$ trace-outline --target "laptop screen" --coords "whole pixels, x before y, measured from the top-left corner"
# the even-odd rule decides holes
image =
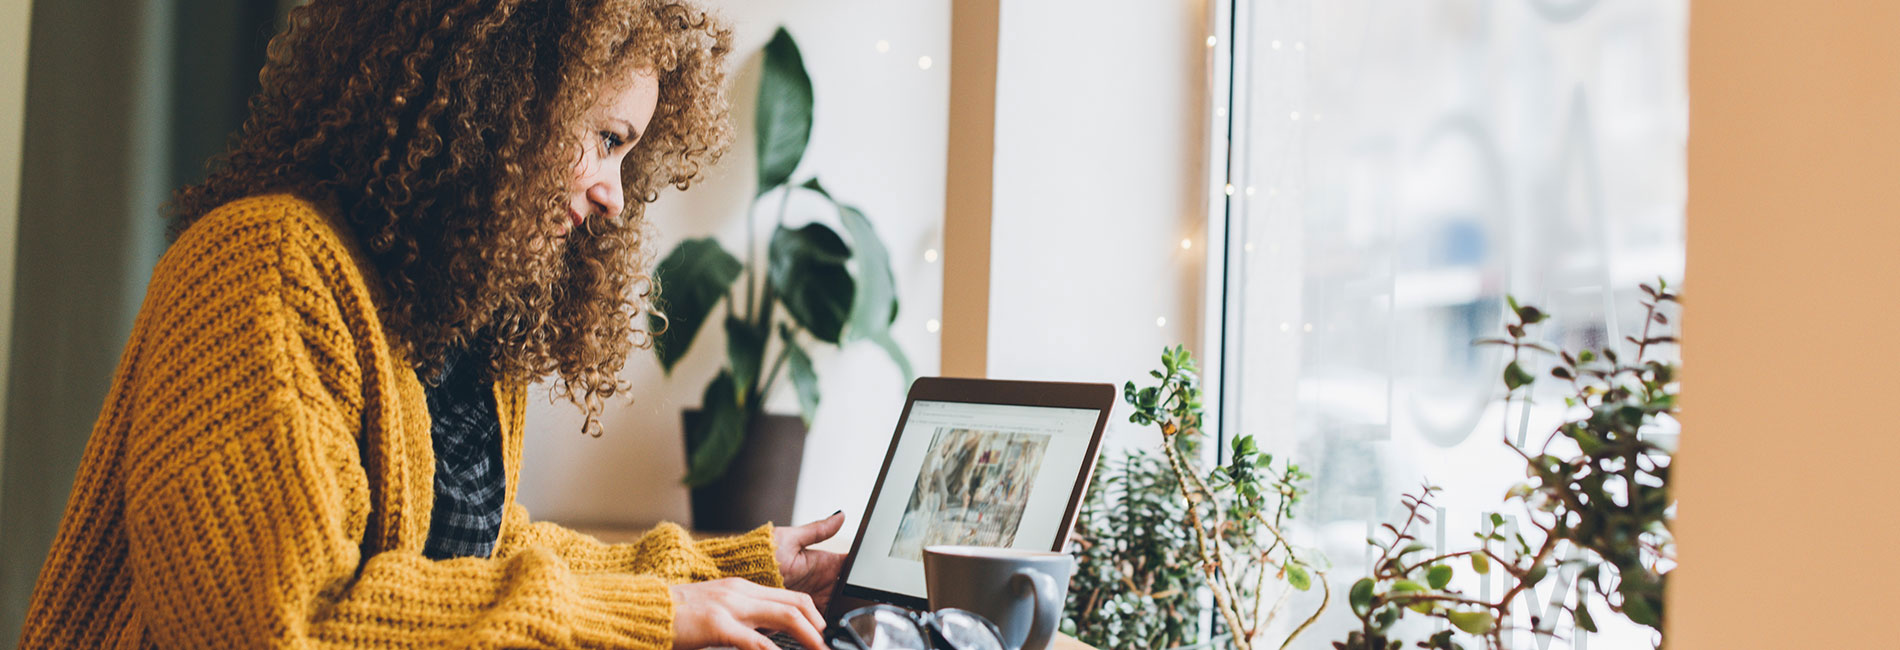
[[[925,546],[948,544],[1050,550],[1058,540],[1079,473],[1088,459],[1091,439],[1101,414],[1097,409],[988,404],[920,400],[913,403],[894,450],[886,479],[868,514],[857,555],[845,579],[846,584],[921,598],[926,596],[922,551]]]

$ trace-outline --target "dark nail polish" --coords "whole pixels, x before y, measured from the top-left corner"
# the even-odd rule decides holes
[[[830,516],[835,516],[842,513],[842,509],[840,509],[831,514]]]

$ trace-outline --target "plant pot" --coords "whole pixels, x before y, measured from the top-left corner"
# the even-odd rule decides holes
[[[694,530],[707,532],[743,532],[769,522],[789,526],[802,462],[804,445],[808,430],[798,415],[760,415],[748,424],[744,442],[724,476],[691,490],[691,504]],[[685,430],[689,432],[703,415],[699,409],[683,411]],[[686,453],[688,460],[695,451],[693,441],[688,438]]]

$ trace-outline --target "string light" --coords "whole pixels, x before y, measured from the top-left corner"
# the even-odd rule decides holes
[[[886,40],[878,40],[875,45],[875,49],[880,53],[888,53],[890,49],[890,43]]]
[[[1271,48],[1275,50],[1280,50],[1282,45],[1280,40],[1273,40],[1271,43]]]
[[[1227,196],[1231,196],[1235,194],[1235,186],[1232,184],[1227,184],[1224,189],[1224,191]]]
[[[1206,46],[1210,48],[1215,47],[1218,41],[1216,36],[1212,35],[1208,35],[1205,41]]]
[[[1164,317],[1158,317],[1156,320],[1157,327],[1165,327],[1168,320]]]
[[[927,249],[924,253],[924,261],[933,263],[937,261],[939,256],[938,251],[934,249]]]
[[[1192,245],[1191,239],[1185,238],[1180,243],[1181,248],[1185,250],[1191,249]]]
[[[930,70],[933,64],[931,57],[927,56],[922,56],[917,60],[918,67],[922,70]]]
[[[931,333],[938,333],[941,327],[940,322],[936,319],[930,319],[926,321],[926,330]]]

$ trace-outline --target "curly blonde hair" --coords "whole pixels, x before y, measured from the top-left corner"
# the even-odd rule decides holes
[[[379,275],[384,326],[424,378],[439,374],[446,353],[481,343],[490,355],[489,376],[497,381],[526,383],[558,374],[553,390],[586,410],[585,431],[597,436],[603,401],[628,387],[616,377],[632,350],[652,347],[645,315],[652,309],[651,240],[644,209],[668,184],[684,190],[725,151],[732,138],[722,65],[730,49],[730,30],[705,11],[680,0],[318,0],[290,12],[288,28],[270,41],[260,91],[249,100],[250,115],[226,152],[212,160],[206,181],[177,190],[169,207],[174,234],[225,202],[260,193],[286,191],[336,205]],[[660,94],[652,122],[621,168],[626,208],[615,218],[594,218],[565,236],[567,184],[582,146],[575,126],[601,93],[630,78],[639,69],[658,74]]]

